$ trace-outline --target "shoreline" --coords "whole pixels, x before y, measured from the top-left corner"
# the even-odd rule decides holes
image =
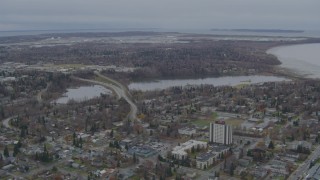
[[[279,65],[274,67],[275,74],[281,74],[298,79],[320,79],[320,70],[318,66],[320,67],[320,64],[316,64],[318,63],[317,56],[318,58],[318,48],[320,47],[320,43],[302,43],[300,44],[285,45],[273,47],[267,50],[266,49],[266,53],[274,56],[282,63]],[[305,46],[311,46],[310,48]],[[290,48],[292,49],[285,49]]]

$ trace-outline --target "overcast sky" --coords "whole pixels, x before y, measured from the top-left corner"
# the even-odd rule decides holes
[[[198,29],[227,28],[294,29],[311,30],[313,29],[320,30],[320,0],[0,0],[0,31],[13,30],[43,30],[66,29],[84,29],[107,28],[153,28],[176,29]]]

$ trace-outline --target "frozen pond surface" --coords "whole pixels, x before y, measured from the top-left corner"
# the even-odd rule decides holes
[[[311,78],[320,78],[320,43],[315,43],[313,44],[305,44],[286,46],[282,46],[273,48],[268,50],[267,53],[269,53],[274,55],[283,63],[279,66],[290,69],[299,74]]]
[[[269,82],[287,81],[290,80],[282,77],[270,76],[251,75],[253,76],[235,76],[217,77],[213,78],[195,79],[183,79],[165,80],[161,80],[149,82],[135,82],[130,84],[129,87],[130,90],[139,90],[146,91],[160,89],[165,89],[170,87],[177,86],[195,85],[208,84],[216,86],[233,86],[245,83],[253,83],[251,84]]]
[[[73,88],[67,89],[67,92],[60,98],[55,101],[56,103],[61,104],[66,104],[71,100],[73,100],[79,102],[91,99],[97,97],[98,97],[102,94],[111,94],[112,92],[104,87],[99,85],[95,85],[91,86],[82,86],[77,88]]]

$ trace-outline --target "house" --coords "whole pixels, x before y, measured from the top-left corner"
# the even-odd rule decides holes
[[[297,159],[301,156],[297,153],[291,152],[287,152],[283,154],[285,155],[283,156],[291,158]]]
[[[297,150],[299,146],[305,149],[311,150],[312,144],[306,141],[292,141],[294,142],[289,142],[287,146],[287,149],[293,150]]]
[[[99,171],[99,176],[103,179],[108,179],[112,176],[116,176],[117,172],[118,174],[118,169],[114,169],[108,168],[110,169],[106,169]]]
[[[257,168],[253,170],[252,173],[253,176],[258,179],[262,179],[266,177],[267,175],[267,170],[262,168]]]
[[[208,151],[208,152],[200,154],[201,155],[197,156],[196,161],[196,167],[200,169],[206,169],[214,163],[218,156],[218,154],[214,152],[210,151]]]
[[[210,176],[209,175],[208,180],[218,180],[219,178],[220,177]]]
[[[246,159],[239,159],[238,162],[239,165],[243,167],[248,167],[250,163],[250,160]]]
[[[15,166],[13,164],[9,164],[7,165],[2,167],[2,170],[8,171],[12,170]]]
[[[156,151],[150,147],[145,145],[143,146],[132,146],[128,151],[128,153],[132,155],[136,154],[137,156],[144,157],[149,157],[154,155],[158,152]]]
[[[288,175],[290,173],[287,170],[287,163],[286,163],[282,161],[276,160],[271,160],[273,161],[269,162],[269,165],[266,165],[265,168],[268,172],[269,171],[275,173],[284,175]]]

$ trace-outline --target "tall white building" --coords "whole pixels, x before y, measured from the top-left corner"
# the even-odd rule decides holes
[[[218,143],[227,145],[232,144],[232,127],[229,125],[225,124],[225,122],[223,121],[217,121],[214,123],[210,123],[210,143]]]

